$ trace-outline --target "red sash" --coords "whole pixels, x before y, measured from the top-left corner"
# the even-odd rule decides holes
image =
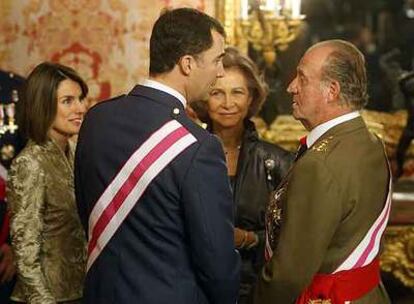
[[[130,212],[139,201],[145,190],[156,176],[173,160],[183,151],[197,140],[189,131],[176,120],[171,120],[153,133],[129,158],[102,194],[96,203],[89,217],[89,232],[88,253],[87,272],[126,218]]]
[[[363,267],[342,271],[332,274],[316,274],[311,283],[304,291],[297,300],[295,304],[306,304],[313,303],[310,301],[315,301],[315,303],[324,303],[323,300],[327,301],[327,303],[336,304],[343,304],[349,301],[353,301],[361,298],[377,286],[379,285],[380,279],[379,258],[375,258],[371,263]]]
[[[7,212],[4,216],[2,225],[0,228],[0,246],[4,244],[7,241],[9,233],[9,215]]]
[[[0,218],[0,223],[2,223],[2,224],[0,228],[0,246],[7,241],[9,233],[9,215],[7,211],[4,215],[3,219]],[[5,204],[5,192],[6,186],[5,179],[7,177],[3,177],[3,175],[5,175],[0,173],[0,204]],[[6,173],[5,169],[1,168],[5,171]]]

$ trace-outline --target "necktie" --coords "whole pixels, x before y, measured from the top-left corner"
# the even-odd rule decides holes
[[[300,139],[300,144],[296,153],[295,157],[295,161],[297,161],[303,154],[307,149],[306,138],[306,136],[305,136],[301,138]]]

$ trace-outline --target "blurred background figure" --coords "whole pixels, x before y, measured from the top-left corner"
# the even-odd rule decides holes
[[[264,252],[264,219],[265,207],[270,193],[279,183],[287,171],[293,159],[293,155],[278,146],[259,140],[254,124],[250,119],[257,114],[268,92],[267,87],[259,73],[255,64],[236,49],[230,47],[225,50],[223,61],[225,72],[224,78],[219,78],[210,93],[207,102],[197,103],[194,107],[200,119],[208,124],[209,130],[221,139],[227,162],[228,174],[233,191],[235,214],[235,245],[239,250],[242,257],[241,284],[238,304],[246,303],[257,273],[263,264]]]
[[[29,140],[25,147],[12,163],[9,173],[7,185],[7,196],[10,212],[10,226],[12,245],[17,271],[17,280],[11,299],[17,302],[36,304],[78,303],[82,296],[86,257],[86,240],[77,212],[74,193],[73,168],[74,147],[68,139],[78,133],[85,113],[83,101],[88,91],[87,85],[73,69],[62,65],[45,62],[37,66],[28,77],[23,98],[20,102],[19,115],[22,132]]]
[[[11,72],[0,70],[0,303],[5,304],[9,303],[9,299],[14,285],[15,279],[14,280],[15,269],[12,251],[9,236],[9,217],[7,213],[7,207],[5,199],[5,189],[8,169],[12,160],[19,152],[24,145],[24,141],[20,135],[19,129],[17,125],[15,111],[19,98],[21,87],[25,79]]]
[[[396,152],[397,170],[396,178],[400,177],[403,173],[403,168],[404,162],[406,155],[407,150],[411,143],[414,138],[414,71],[403,74],[400,78],[399,83],[400,87],[405,99],[405,104],[408,115],[407,122],[399,141]]]

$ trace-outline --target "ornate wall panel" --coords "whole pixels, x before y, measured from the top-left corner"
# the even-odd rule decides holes
[[[192,6],[213,15],[215,8],[214,1],[198,0],[154,0],[150,1],[134,0],[0,0],[0,69],[12,71],[25,77],[35,65],[46,60],[63,63],[71,66],[78,70],[87,81],[90,87],[90,97],[94,100],[101,100],[125,92],[147,75],[148,63],[148,42],[152,26],[161,11],[165,7]]]

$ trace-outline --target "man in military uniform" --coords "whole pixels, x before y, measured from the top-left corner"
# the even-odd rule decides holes
[[[254,302],[258,304],[275,303],[282,304],[295,303],[299,304],[322,303],[342,304],[349,303],[390,303],[380,281],[378,257],[379,244],[388,219],[390,207],[390,174],[382,142],[369,132],[358,111],[363,107],[367,99],[366,89],[367,85],[364,56],[353,44],[340,40],[330,40],[316,44],[307,51],[299,64],[296,77],[287,88],[293,96],[293,116],[311,132],[303,142],[301,151],[287,176],[276,191],[269,205],[266,218],[267,224],[266,263],[259,278],[254,295]]]
[[[184,112],[187,104],[204,98],[216,80],[224,75],[222,60],[224,53],[224,29],[218,21],[195,9],[180,8],[164,12],[154,24],[150,41],[150,78],[135,87],[129,94],[103,102],[88,111],[79,134],[75,163],[75,189],[79,213],[88,236],[88,259],[83,304],[134,303],[157,304],[169,303],[190,304],[228,304],[236,302],[239,284],[240,258],[234,247],[233,206],[222,147],[217,138],[191,121]]]
[[[7,177],[7,171],[12,160],[22,148],[24,144],[24,140],[20,136],[16,120],[16,107],[19,97],[19,90],[25,79],[10,72],[0,71],[0,303],[9,303],[9,299],[14,283],[14,278],[15,270],[13,262],[13,257],[9,241],[9,230],[7,210],[5,199],[5,181]]]

